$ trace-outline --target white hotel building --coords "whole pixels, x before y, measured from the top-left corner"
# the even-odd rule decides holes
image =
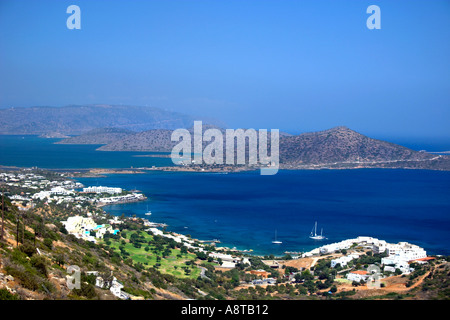
[[[122,188],[109,187],[97,186],[91,187],[93,186],[90,186],[86,188],[83,188],[83,192],[88,193],[101,193],[118,194],[122,193]]]

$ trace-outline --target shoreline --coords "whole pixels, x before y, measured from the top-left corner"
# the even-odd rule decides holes
[[[123,169],[124,171],[121,171],[122,169],[116,169],[94,169],[96,173],[100,172],[104,174],[115,174],[121,172],[124,174],[143,174],[148,172],[142,171],[138,171],[138,169]],[[229,246],[217,247],[220,248],[224,248],[227,250],[239,252],[256,256],[261,256],[261,254],[255,253],[255,251],[249,252],[250,249],[255,250],[251,247],[247,247],[243,249],[237,249],[232,242],[227,245]],[[112,203],[101,203],[97,204],[97,207],[105,207],[109,205],[117,205],[138,202],[147,200],[145,194],[143,199],[135,199],[128,201],[120,201]],[[97,176],[92,176],[82,174],[78,176],[69,177],[76,180],[78,178],[85,178],[99,177]],[[24,168],[12,166],[0,166],[0,168],[15,170],[25,169]],[[85,173],[90,174],[92,169],[71,169],[79,172],[84,171]],[[56,169],[57,171],[62,172],[67,172],[68,169]],[[40,170],[40,168],[33,167],[35,168],[25,168],[32,170]],[[308,170],[306,169],[293,169],[295,171]],[[289,249],[288,251],[293,251],[300,252],[300,250],[293,250]],[[350,169],[348,168],[341,168],[341,170]],[[196,239],[201,242],[206,240]],[[388,168],[391,169],[400,169],[398,168]],[[41,169],[44,170],[52,171],[48,169]],[[278,254],[274,256],[283,256]],[[274,254],[270,252],[266,254]],[[284,170],[290,170],[288,169],[281,169]],[[164,170],[158,170],[159,172]],[[177,170],[173,172],[179,172]],[[364,168],[358,168],[361,169],[366,169]]]
[[[225,174],[239,172],[247,172],[258,171],[262,168],[256,167],[239,167],[230,165],[225,167],[214,168],[198,166],[160,166],[129,168],[51,168],[10,166],[6,165],[0,165],[0,169],[9,170],[20,170],[24,169],[33,170],[45,170],[71,174],[71,177],[78,178],[104,177],[104,175],[113,174],[145,174],[152,171],[169,172],[182,172],[205,173],[220,173]],[[400,167],[365,166],[337,167],[318,165],[310,165],[299,167],[280,165],[278,171],[308,171],[331,170],[348,170],[369,169],[412,170],[439,171],[445,172],[450,171],[450,169],[434,168]]]

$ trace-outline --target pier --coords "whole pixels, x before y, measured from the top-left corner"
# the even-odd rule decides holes
[[[214,240],[199,240],[199,242],[204,243],[221,243],[221,241],[217,239],[212,239]]]

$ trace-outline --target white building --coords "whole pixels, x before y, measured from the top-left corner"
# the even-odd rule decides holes
[[[351,255],[340,257],[336,259],[331,260],[331,266],[332,268],[336,267],[337,264],[340,264],[341,267],[345,267],[350,261],[359,257],[359,255],[357,254],[351,254]]]
[[[387,257],[382,258],[381,263],[386,266],[393,266],[394,269],[400,269],[403,274],[408,274],[415,269],[409,267],[409,261],[418,259],[422,259],[427,257],[426,252],[424,249],[416,245],[411,244],[407,242],[400,242],[397,244],[386,244],[385,250],[388,255]]]
[[[97,225],[92,218],[85,218],[81,216],[74,216],[68,218],[67,221],[62,221],[66,229],[69,233],[82,233],[87,230],[91,230],[95,228]]]
[[[366,282],[369,276],[367,272],[368,271],[363,271],[359,270],[357,271],[353,271],[348,273],[346,277],[348,280],[353,281],[359,282],[362,280]]]
[[[114,234],[119,230],[112,230],[114,229],[110,226],[112,225],[98,225],[92,229],[96,234],[96,238],[103,238],[106,233],[108,232],[112,234]]]
[[[67,221],[62,221],[63,224],[68,232],[69,233],[74,235],[78,238],[81,238],[89,241],[96,242],[96,238],[103,238],[106,232],[114,234],[119,230],[115,230],[109,225],[97,225],[92,218],[85,218],[81,216],[75,216],[73,217],[69,217]],[[95,231],[95,237],[91,236],[91,231]]]
[[[90,186],[86,188],[83,188],[83,192],[90,193],[101,193],[118,194],[122,193],[122,188],[109,187],[99,186],[93,186],[95,187]]]
[[[424,249],[416,245],[411,244],[407,242],[400,242],[397,244],[388,244],[386,248],[386,250],[388,254],[388,256],[399,256],[399,259],[402,259],[406,261],[414,260],[418,259],[425,258],[427,257],[426,252]]]
[[[109,289],[113,294],[115,296],[121,299],[129,299],[130,297],[129,295],[124,292],[121,291],[124,286],[114,277],[113,277],[110,288]],[[100,288],[105,289],[105,284],[103,278],[99,277],[97,271],[88,271],[87,274],[92,274],[97,276],[96,279],[96,286]]]
[[[58,186],[56,187],[54,187],[48,192],[52,195],[67,195],[74,194],[74,192],[70,190],[68,190],[62,187]]]

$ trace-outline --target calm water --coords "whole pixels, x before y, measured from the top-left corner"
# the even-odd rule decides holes
[[[112,175],[101,181],[94,179],[80,179],[85,184],[100,183],[113,186],[136,187],[150,197],[147,202],[105,207],[105,210],[114,214],[143,215],[148,209],[152,211],[151,221],[169,223],[169,230],[192,235],[197,238],[210,240],[218,237],[224,245],[235,246],[241,249],[252,249],[259,254],[281,254],[285,251],[298,251],[309,250],[320,245],[362,235],[372,236],[392,242],[407,241],[423,246],[431,253],[450,254],[450,172],[403,170],[375,170],[280,171],[276,176],[261,176],[257,173],[212,174],[208,173],[154,173],[134,176]],[[315,221],[324,229],[327,240],[316,242],[308,238]],[[271,244],[276,229],[278,239],[284,243],[280,245]]]
[[[170,158],[137,157],[135,156],[152,153],[134,152],[110,152],[94,151],[101,145],[62,145],[53,143],[62,139],[45,139],[34,136],[22,136],[0,135],[0,146],[1,150],[0,159],[0,165],[26,167],[36,166],[42,168],[128,168],[132,167],[168,166],[173,164]]]
[[[392,242],[406,241],[422,246],[431,254],[450,254],[450,172],[415,170],[364,169],[360,170],[280,171],[276,176],[260,176],[259,172],[235,173],[231,174],[154,172],[140,175],[110,175],[105,178],[84,178],[79,180],[86,185],[98,185],[119,186],[129,189],[136,188],[143,191],[150,199],[145,202],[104,207],[106,211],[116,214],[136,215],[144,217],[147,208],[153,212],[150,221],[169,223],[169,230],[208,240],[218,238],[222,241],[222,245],[235,246],[241,249],[253,249],[256,254],[281,254],[285,251],[299,251],[310,250],[320,245],[362,235],[372,236]],[[132,157],[138,153],[125,152],[95,152],[95,146],[53,145],[51,140],[34,137],[0,136],[1,157],[0,164],[54,168],[121,167],[158,165],[159,161],[170,162],[170,159],[144,158]],[[328,240],[317,242],[307,238],[316,220]],[[281,245],[271,244],[276,229]]]

